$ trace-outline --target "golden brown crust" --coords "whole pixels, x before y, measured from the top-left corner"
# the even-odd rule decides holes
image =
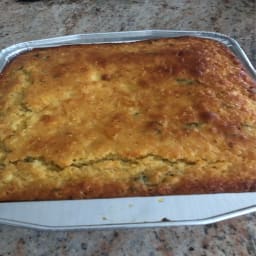
[[[213,40],[187,37],[121,44],[79,45],[34,50],[18,56],[7,66],[0,76],[0,201],[119,197],[128,196],[256,191],[256,83],[246,72],[234,55],[223,45]]]

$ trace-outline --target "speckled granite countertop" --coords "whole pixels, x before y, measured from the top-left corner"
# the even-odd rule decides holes
[[[255,67],[256,65],[256,0],[225,0],[176,0],[172,1],[168,0],[151,1],[147,0],[111,0],[107,1],[101,0],[61,0],[27,1],[0,0],[0,49],[11,44],[29,40],[78,33],[152,29],[201,30],[221,32],[235,38],[242,46]],[[13,255],[124,255],[202,255],[256,255],[256,213],[206,226],[116,230],[111,230],[56,232],[37,231],[0,225],[0,256]]]

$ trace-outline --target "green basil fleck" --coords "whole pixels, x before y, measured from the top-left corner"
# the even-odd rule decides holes
[[[147,175],[146,177],[145,173],[140,173],[139,175],[134,178],[134,180],[139,182],[145,184],[149,181]]]
[[[183,85],[193,85],[198,84],[198,81],[197,80],[182,78],[177,78],[176,81],[178,84]]]
[[[241,125],[243,128],[256,129],[256,126],[250,124],[244,123],[241,124]]]

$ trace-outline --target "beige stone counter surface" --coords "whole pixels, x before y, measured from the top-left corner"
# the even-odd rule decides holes
[[[142,0],[55,0],[33,1],[0,0],[0,49],[18,42],[78,33],[119,31],[154,29],[193,30],[215,31],[226,34],[236,39],[245,51],[252,63],[256,67],[256,0],[250,0],[160,0],[156,1]],[[203,256],[230,255],[238,256],[245,255],[256,255],[256,213],[209,225],[180,227],[136,229],[103,230],[58,232],[50,231],[40,231],[8,226],[0,224],[0,256],[15,255],[113,255],[140,255],[151,256],[158,255],[169,256],[176,255],[180,256],[185,255]]]

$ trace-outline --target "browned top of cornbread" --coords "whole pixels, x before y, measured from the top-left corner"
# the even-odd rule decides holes
[[[256,84],[229,50],[214,40],[186,37],[179,38],[116,44],[80,45],[33,50],[17,56],[5,69],[0,76],[0,201],[23,200],[109,197],[145,195],[251,191],[256,189]]]

